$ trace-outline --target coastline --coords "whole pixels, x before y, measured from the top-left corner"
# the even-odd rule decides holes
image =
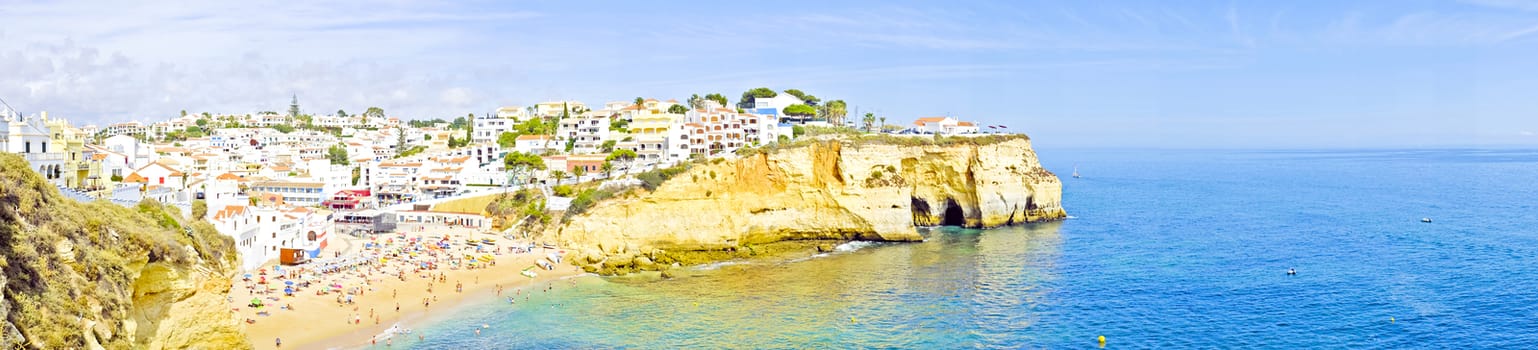
[[[315,286],[268,304],[269,316],[255,316],[255,311],[246,305],[251,298],[283,295],[279,283],[271,295],[253,295],[244,293],[242,276],[235,276],[230,301],[231,310],[238,313],[240,319],[253,318],[257,323],[242,324],[255,349],[277,349],[275,339],[282,338],[282,348],[329,349],[368,347],[373,339],[395,325],[409,329],[413,323],[442,316],[434,313],[452,312],[454,308],[480,298],[496,297],[496,287],[500,285],[505,293],[530,292],[533,287],[584,274],[581,270],[568,264],[555,264],[555,270],[536,269],[538,277],[530,278],[519,274],[524,269],[533,265],[548,253],[562,249],[541,249],[525,253],[507,253],[495,255],[496,265],[477,269],[441,269],[429,271],[435,275],[442,273],[446,282],[430,282],[430,279],[408,274],[404,282],[392,275],[374,274],[364,293],[353,297],[354,304],[344,306],[337,303],[335,294],[315,295]],[[457,283],[463,283],[463,290],[457,293],[454,289]],[[425,307],[422,300],[437,298]],[[280,305],[291,305],[294,309],[284,310]],[[381,337],[377,342],[384,345],[388,341]],[[371,309],[378,318],[370,317]],[[361,320],[361,324],[353,324],[353,320]]]

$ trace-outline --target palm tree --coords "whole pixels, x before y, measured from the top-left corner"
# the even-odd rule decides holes
[[[572,168],[572,173],[574,177],[576,177],[578,182],[580,182],[582,177],[587,174],[586,167],[584,166],[577,166]]]
[[[873,113],[866,113],[863,118],[863,122],[865,126],[867,133],[871,132],[872,127],[875,122],[876,118]]]
[[[643,104],[644,106],[645,99],[641,97],[636,97],[634,101],[634,102],[637,107],[637,112],[639,115],[640,111],[644,108]]]
[[[614,165],[609,161],[605,161],[601,166],[601,170],[605,173],[605,178],[610,178],[611,174],[614,169]]]
[[[842,100],[832,100],[825,103],[826,117],[835,125],[842,126],[843,124],[844,118],[847,113],[847,104]]]
[[[551,176],[555,178],[555,185],[559,186],[562,180],[566,177],[567,173],[561,170],[551,170]]]
[[[886,121],[887,118],[883,116],[879,118],[880,122],[880,126],[879,126],[878,130],[883,132],[885,131]]]

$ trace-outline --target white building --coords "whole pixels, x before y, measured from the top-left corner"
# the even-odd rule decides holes
[[[767,116],[775,119],[776,123],[787,118],[782,112],[785,107],[798,104],[804,104],[804,102],[793,95],[785,93],[781,93],[771,98],[755,98],[750,102],[740,102],[738,107],[743,109],[745,112]],[[792,117],[786,122],[795,122],[804,123],[806,118],[798,118]]]
[[[542,135],[522,135],[516,138],[514,149],[519,152],[523,153],[538,154],[543,154],[547,151],[556,150],[560,150],[564,147],[557,141],[548,136]]]
[[[356,128],[362,126],[363,117],[359,115],[353,115],[344,117],[333,115],[325,115],[321,116],[315,116],[311,123],[316,126],[330,128]]]
[[[535,104],[535,117],[557,117],[562,115],[563,111],[570,115],[578,114],[577,111],[587,109],[583,103],[578,101],[552,101]]]
[[[609,139],[610,133],[609,129],[610,121],[607,115],[588,112],[573,118],[566,118],[561,121],[557,133],[557,139],[563,141],[570,141],[574,143],[572,153],[577,154],[593,154],[602,152],[601,145]]]
[[[109,151],[119,154],[125,157],[124,162],[121,166],[131,169],[136,169],[153,161],[158,159],[158,155],[152,151],[151,145],[139,142],[136,138],[126,135],[116,135],[105,139],[102,143],[102,146]],[[115,175],[123,176],[127,176],[126,172]]]
[[[524,108],[517,106],[500,107],[494,116],[483,116],[474,120],[474,133],[471,140],[476,143],[487,143],[496,142],[499,136],[504,132],[512,131],[515,125],[523,120],[528,118]]]
[[[749,113],[738,113],[734,110],[721,107],[713,101],[706,101],[704,109],[692,110],[686,114],[682,126],[684,135],[675,139],[679,141],[687,141],[689,153],[707,156],[714,156],[733,151],[746,146],[755,146],[777,141],[779,129],[771,116]],[[670,141],[676,140],[670,137]]]
[[[105,131],[106,136],[125,135],[138,135],[143,134],[147,131],[143,124],[136,121],[132,121],[130,122],[118,123],[109,125]]]
[[[251,271],[260,267],[262,263],[266,261],[265,253],[271,239],[259,234],[261,230],[260,221],[247,211],[247,205],[230,205],[222,207],[215,207],[211,205],[209,209],[211,212],[208,219],[219,232],[234,239],[240,259],[241,268],[245,271]],[[276,238],[275,234],[270,238]]]
[[[331,193],[326,193],[326,184],[322,182],[275,181],[274,181],[263,181],[252,184],[249,190],[258,192],[282,194],[284,202],[299,206],[318,206],[324,201],[330,198]]]
[[[975,134],[979,132],[979,128],[974,123],[961,121],[955,119],[950,117],[928,117],[924,118],[918,118],[910,129],[916,133],[931,134],[953,135],[966,134]]]
[[[51,182],[58,184],[64,184],[64,167],[67,154],[63,150],[63,145],[49,146],[52,140],[46,112],[40,116],[24,117],[19,113],[0,105],[0,129],[4,130],[0,137],[0,151],[19,154],[29,162],[32,168]]]

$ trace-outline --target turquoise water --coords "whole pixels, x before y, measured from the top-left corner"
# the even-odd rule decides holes
[[[514,306],[501,302],[466,305],[452,319],[418,327],[427,340],[403,342],[417,348],[1093,348],[1096,336],[1105,335],[1111,348],[1533,348],[1538,336],[1538,150],[1392,150],[1284,152],[1248,151],[1039,151],[1046,165],[1061,175],[1078,165],[1084,179],[1063,178],[1070,220],[983,231],[954,228],[928,229],[923,243],[847,245],[844,252],[786,262],[752,262],[695,269],[676,279],[580,278]],[[479,337],[472,332],[483,324],[489,325]]]

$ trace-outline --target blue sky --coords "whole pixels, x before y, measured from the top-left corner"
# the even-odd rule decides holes
[[[231,3],[23,1],[0,7],[0,97],[26,112],[45,110],[80,123],[164,119],[182,110],[238,113],[285,109],[290,94],[298,94],[307,112],[361,111],[371,105],[408,118],[450,117],[554,99],[577,99],[593,104],[642,96],[683,99],[693,93],[720,92],[734,99],[751,87],[796,88],[904,123],[921,116],[950,115],[1027,132],[1042,146],[1243,148],[1266,147],[1384,147],[1538,145],[1538,0],[1432,1],[1291,1],[833,2],[811,1],[735,2],[327,2],[319,5],[252,1]]]

